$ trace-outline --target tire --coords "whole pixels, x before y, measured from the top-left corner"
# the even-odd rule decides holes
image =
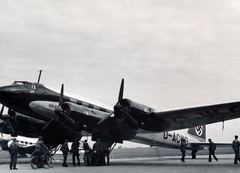
[[[52,168],[55,166],[55,159],[51,156],[47,158],[46,159],[49,167]]]
[[[37,156],[32,156],[30,161],[32,169],[37,169],[38,167],[38,160]]]
[[[45,157],[46,158],[41,158],[42,160],[41,161],[44,168],[47,169],[49,168],[48,161],[48,157]],[[41,156],[43,157],[45,156]]]

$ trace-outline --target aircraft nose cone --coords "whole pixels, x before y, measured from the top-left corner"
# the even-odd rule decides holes
[[[7,100],[9,91],[8,87],[0,87],[0,103],[3,103]]]
[[[4,87],[0,87],[0,99],[1,99],[4,93]]]

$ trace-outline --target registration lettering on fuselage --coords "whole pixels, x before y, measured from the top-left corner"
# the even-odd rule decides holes
[[[164,132],[163,134],[163,138],[167,140],[171,140],[169,141],[176,143],[180,143],[182,138],[186,139],[185,140],[186,145],[188,142],[188,138],[179,134],[174,132],[170,133],[168,132]]]

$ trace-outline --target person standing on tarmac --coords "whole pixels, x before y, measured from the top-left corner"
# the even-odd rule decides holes
[[[72,158],[73,166],[76,166],[75,160],[75,156],[77,158],[78,166],[80,166],[80,160],[79,155],[80,157],[79,152],[79,140],[77,137],[72,144],[71,148],[72,152]]]
[[[96,143],[94,143],[93,148],[93,150],[96,155],[96,160],[94,166],[97,166],[102,165],[102,154],[101,156],[102,152],[101,154],[102,147],[100,139],[99,140],[98,138]]]
[[[83,149],[85,152],[89,152],[90,148],[89,144],[88,144],[87,140],[84,140],[83,143]]]
[[[209,158],[208,162],[212,162],[212,157],[211,157],[212,155],[217,162],[218,160],[218,159],[215,155],[216,146],[214,142],[210,139],[208,139],[209,143],[209,149],[208,147],[209,153]]]
[[[86,139],[85,141],[84,139],[83,144],[84,155],[88,155],[89,154],[91,149]]]
[[[186,150],[186,146],[185,139],[183,138],[181,138],[180,150],[182,154],[182,156],[181,161],[184,162],[185,162]]]
[[[235,155],[234,162],[234,164],[238,164],[238,161],[240,161],[239,156],[239,149],[240,143],[238,139],[238,137],[239,136],[235,135],[235,138],[232,143],[232,147],[234,151]]]
[[[102,160],[101,158],[102,162],[102,165],[105,166],[106,164],[105,156],[106,158],[107,156],[107,165],[109,165],[109,154],[107,142],[103,141],[102,143],[101,141],[101,154]]]
[[[65,141],[62,145],[61,150],[63,154],[63,161],[62,166],[64,167],[68,167],[67,163],[67,159],[69,150],[68,143],[68,139],[65,139]]]
[[[16,140],[16,138],[13,138],[13,142],[11,143],[9,148],[10,158],[10,166],[9,164],[10,170],[14,169],[15,170],[19,168],[16,168],[17,161],[18,147]]]

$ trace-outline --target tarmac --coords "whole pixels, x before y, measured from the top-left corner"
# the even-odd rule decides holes
[[[217,163],[214,159],[212,162],[208,162],[208,156],[206,155],[200,156],[196,159],[191,159],[190,157],[186,157],[186,162],[181,162],[179,157],[163,157],[159,159],[154,157],[150,158],[145,158],[123,159],[112,159],[109,166],[86,166],[85,167],[81,159],[81,166],[74,166],[70,163],[68,163],[69,167],[62,167],[61,164],[62,160],[56,159],[56,164],[54,168],[45,169],[41,168],[33,170],[28,162],[21,162],[21,161],[17,164],[18,170],[9,170],[9,163],[0,163],[0,173],[11,172],[25,173],[32,172],[48,172],[46,173],[52,172],[63,173],[70,172],[101,173],[156,173],[216,173],[235,173],[240,172],[240,164],[233,164],[234,155],[230,154],[228,155],[219,155],[218,157],[219,161]]]

